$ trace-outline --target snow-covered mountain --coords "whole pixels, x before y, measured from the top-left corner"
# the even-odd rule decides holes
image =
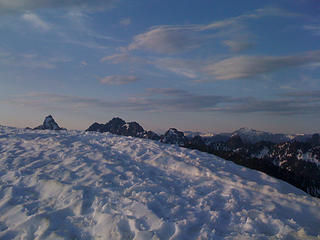
[[[207,143],[218,142],[225,142],[229,140],[232,136],[240,136],[241,140],[245,143],[255,144],[255,143],[263,141],[274,143],[276,143],[276,144],[294,140],[304,142],[309,140],[312,136],[311,134],[291,134],[273,133],[262,131],[257,130],[245,127],[244,127],[230,133],[224,133],[214,134],[211,136],[206,136],[200,133],[196,135],[198,135],[202,136],[206,141]]]
[[[320,200],[306,194],[302,191],[284,182],[268,176],[263,173],[245,168],[210,154],[144,139],[118,136],[107,133],[72,131],[38,131],[12,128],[0,126],[0,239],[162,239],[280,239],[317,239],[320,235]]]
[[[94,123],[85,131],[108,132],[119,135],[137,137],[156,140],[160,140],[165,143],[174,144],[181,146],[186,146],[188,141],[197,136],[200,136],[204,142],[208,145],[219,142],[227,142],[231,138],[235,136],[239,136],[244,143],[253,144],[264,141],[274,143],[276,144],[283,143],[294,140],[302,142],[305,142],[311,139],[312,135],[310,134],[286,134],[276,133],[276,134],[268,132],[255,130],[253,129],[244,127],[230,133],[223,133],[215,134],[211,132],[202,132],[184,131],[180,131],[175,128],[171,128],[162,135],[160,136],[152,131],[147,131],[141,126],[136,122],[126,122],[120,118],[116,117],[111,120],[105,124]]]
[[[191,131],[184,131],[184,135],[189,138],[195,137],[196,136],[200,136],[205,138],[209,137],[213,137],[215,134],[211,132],[207,132]]]
[[[242,141],[250,143],[256,143],[262,141],[266,141],[274,143],[279,143],[289,141],[295,138],[295,135],[281,134],[275,134],[267,132],[262,131],[258,131],[250,128],[240,128],[240,129],[234,132],[233,132],[231,136],[233,136],[237,135],[241,137]]]

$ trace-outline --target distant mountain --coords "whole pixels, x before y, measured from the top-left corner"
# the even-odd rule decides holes
[[[191,131],[184,131],[184,135],[189,138],[196,137],[194,136],[209,137],[213,137],[215,134],[211,132],[201,132],[197,131],[199,132]]]
[[[120,131],[121,135],[128,136],[138,137],[142,137],[144,135],[145,131],[137,122],[128,122],[130,123],[125,123],[125,124],[121,126]]]
[[[90,126],[86,131],[108,132],[115,134],[124,136],[128,136],[144,138],[155,140],[159,140],[160,138],[157,134],[151,131],[147,131],[143,129],[143,127],[136,122],[126,122],[120,118],[116,117],[111,120],[105,124],[95,123]]]
[[[314,196],[320,197],[320,147],[319,134],[314,134],[308,141],[300,142],[293,139],[293,140],[278,144],[270,142],[264,141],[253,143],[243,142],[239,135],[235,135],[225,142],[213,142],[209,145],[207,145],[207,152],[212,153],[225,159],[230,160],[238,164],[267,173],[268,174],[286,181]]]
[[[275,134],[267,132],[254,130],[255,129],[245,128],[240,128],[240,129],[232,133],[232,136],[239,135],[242,140],[242,141],[250,143],[256,143],[262,141],[267,141],[275,143],[279,143],[289,141],[293,139],[294,139],[295,135],[281,134]]]
[[[170,128],[163,136],[162,134],[160,141],[164,143],[171,144],[176,144],[180,146],[186,146],[186,145],[188,141],[187,137],[185,137],[183,132],[179,131],[175,128]]]
[[[50,115],[46,117],[45,118],[45,119],[42,125],[41,125],[37,127],[33,129],[35,130],[67,130],[64,128],[59,127],[59,126],[55,121],[51,115]]]
[[[244,127],[230,133],[224,133],[216,134],[210,137],[207,137],[203,136],[206,142],[209,144],[213,142],[227,142],[231,137],[236,136],[240,136],[241,140],[245,143],[250,143],[252,144],[263,141],[275,143],[282,143],[293,140],[304,142],[308,141],[308,139],[310,139],[312,135],[308,134],[286,134],[276,133],[276,134],[268,132],[255,130],[250,128],[246,128]]]
[[[160,136],[159,135],[152,131],[144,131],[142,135],[139,136],[146,139],[156,140],[160,140]]]

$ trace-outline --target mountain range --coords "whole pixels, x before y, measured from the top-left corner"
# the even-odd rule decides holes
[[[269,133],[248,128],[242,128],[232,133],[212,134],[205,134],[179,131],[175,128],[171,128],[162,135],[146,130],[137,122],[127,122],[120,118],[116,117],[104,124],[95,122],[85,131],[102,133],[107,132],[114,134],[154,140],[167,144],[174,144],[179,146],[213,154],[227,160],[232,161],[240,165],[261,171],[288,182],[313,196],[320,197],[320,139],[319,134],[304,134],[294,135]],[[49,115],[45,120],[44,124],[34,129],[41,129],[62,130]]]
[[[314,196],[320,197],[320,141],[319,134],[301,134],[297,135],[281,134],[275,134],[256,130],[248,128],[242,128],[232,133],[212,134],[194,134],[190,132],[185,133],[174,128],[171,128],[162,135],[159,135],[154,132],[144,130],[143,127],[136,122],[126,122],[119,118],[114,118],[105,124],[93,123],[86,131],[108,132],[119,135],[136,137],[150,139],[162,142],[168,144],[174,144],[179,146],[198,150],[210,153],[244,166],[264,172],[272,176],[279,178],[288,182]]]
[[[240,136],[241,140],[246,143],[255,143],[259,142],[264,141],[275,143],[283,143],[288,141],[295,140],[304,142],[311,138],[313,134],[292,134],[272,133],[263,131],[259,131],[251,128],[243,127],[233,132],[227,133],[220,133],[216,134],[209,132],[205,133],[199,132],[186,131],[184,132],[187,137],[193,137],[199,135],[207,141],[212,142],[218,142],[222,141],[226,142],[228,140],[233,136]]]

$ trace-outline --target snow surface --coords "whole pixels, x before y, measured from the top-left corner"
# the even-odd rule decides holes
[[[286,183],[259,172],[242,167],[209,154],[143,139],[118,136],[106,133],[71,131],[35,131],[4,127],[0,127],[0,239],[147,239],[184,239],[320,239],[320,200],[309,196],[300,190]]]

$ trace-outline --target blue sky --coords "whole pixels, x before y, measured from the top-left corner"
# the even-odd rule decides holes
[[[0,100],[1,124],[22,127],[39,125],[46,114],[52,114],[61,125],[70,129],[84,129],[94,122],[106,122],[116,115],[128,121],[138,121],[145,129],[164,130],[170,127],[186,130],[221,132],[234,130],[244,126],[266,131],[295,133],[306,132],[319,132],[320,102],[320,2],[316,0],[270,0],[266,1],[246,0],[241,1],[221,0],[182,1],[152,0],[127,1],[123,0],[64,0],[0,0]]]

